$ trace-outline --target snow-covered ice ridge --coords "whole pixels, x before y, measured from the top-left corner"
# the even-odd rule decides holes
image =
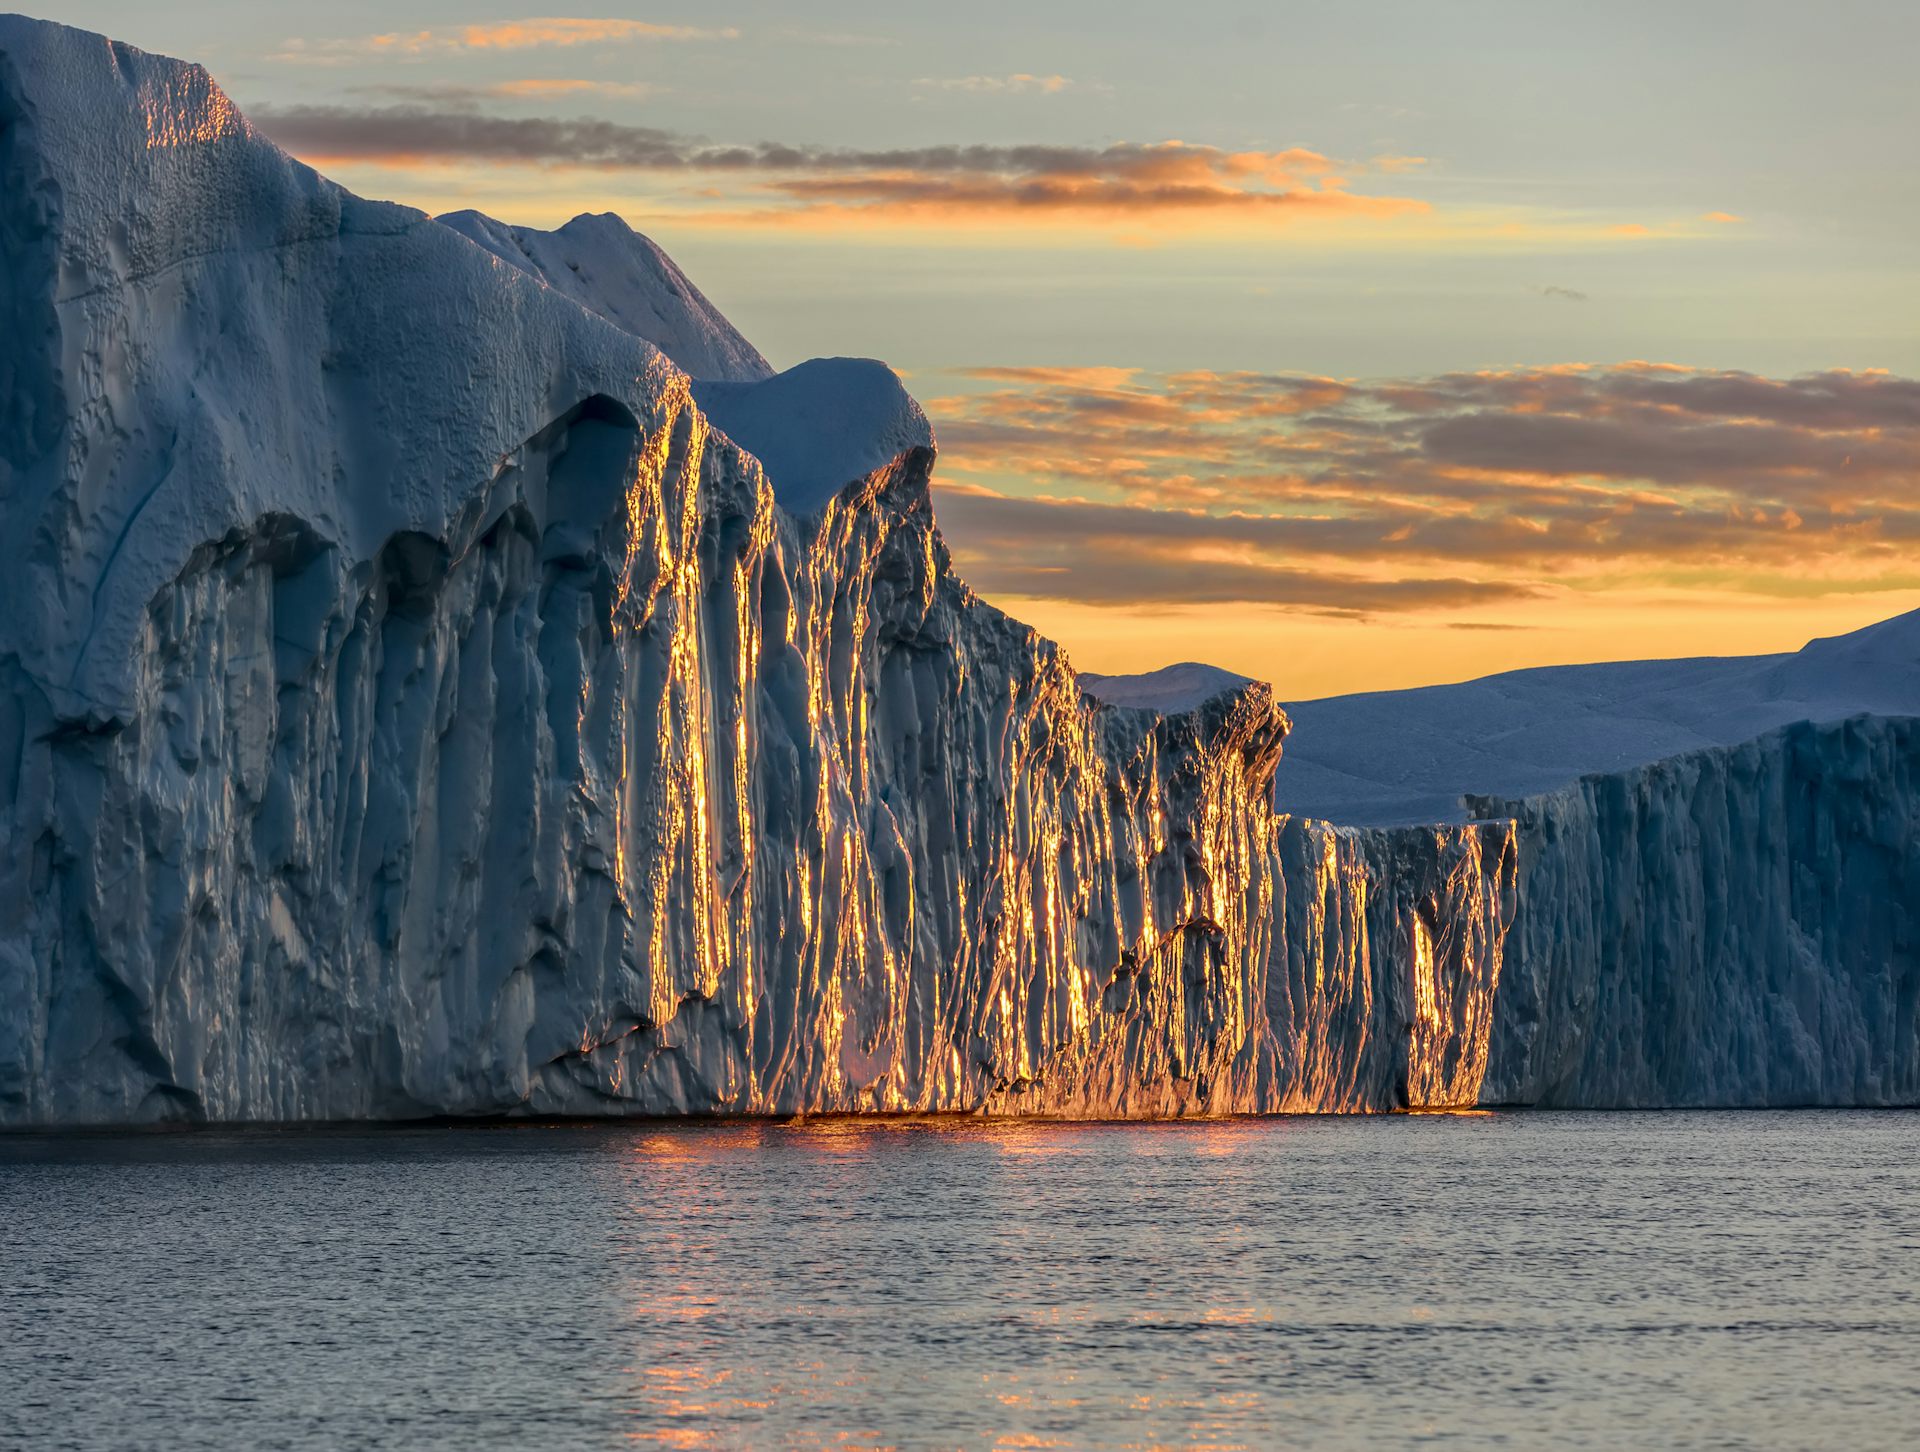
[[[506,225],[473,210],[443,214],[434,219],[619,327],[654,344],[694,378],[751,383],[771,377],[774,371],[764,358],[702,294],[663,250],[614,214],[582,214],[554,231]]]
[[[1107,704],[1166,712],[1186,711],[1223,692],[1235,692],[1252,683],[1250,679],[1211,665],[1195,662],[1185,662],[1134,675],[1100,675],[1083,671],[1078,679],[1088,693]]]
[[[0,508],[15,554],[0,583],[0,1122],[978,1109],[1067,1114],[1159,1114],[1471,1103],[1484,1075],[1517,860],[1506,822],[1366,832],[1279,817],[1270,796],[1286,719],[1266,685],[1243,684],[1169,713],[1101,704],[1050,643],[976,598],[953,574],[929,504],[933,435],[897,380],[876,365],[830,359],[776,376],[649,242],[595,218],[546,235],[358,199],[287,157],[254,131],[203,71],[55,25],[6,17],[0,37]]]
[[[1708,746],[1731,746],[1798,721],[1834,722],[1857,714],[1920,715],[1920,612],[1912,612],[1839,637],[1813,640],[1797,652],[1756,656],[1620,662],[1519,670],[1459,684],[1329,698],[1286,705],[1293,724],[1285,769],[1276,776],[1278,806],[1287,812],[1369,825],[1467,820],[1466,794],[1515,798],[1559,790],[1583,775],[1628,770]]]

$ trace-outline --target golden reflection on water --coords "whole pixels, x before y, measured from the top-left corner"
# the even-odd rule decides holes
[[[881,1447],[895,1445],[871,1427],[812,1428],[808,1412],[901,1391],[871,1387],[857,1356],[841,1349],[884,1327],[891,1314],[886,1303],[847,1306],[822,1297],[817,1234],[799,1222],[785,1251],[764,1244],[765,1213],[732,1204],[727,1187],[742,1177],[764,1177],[769,1157],[798,1156],[795,1173],[828,1174],[856,1205],[885,1200],[893,1157],[940,1139],[935,1155],[964,1157],[965,1180],[988,1197],[1046,1183],[1049,1173],[1020,1168],[1037,1160],[1155,1160],[1226,1161],[1292,1132],[1288,1121],[1269,1119],[1100,1123],[942,1116],[822,1116],[789,1120],[636,1127],[622,1137],[633,1216],[648,1224],[627,1305],[652,1355],[630,1367],[628,1440],[672,1447],[737,1447],[762,1414],[777,1412],[790,1446]],[[968,1444],[1013,1448],[1070,1447],[1076,1442],[1044,1425],[1084,1407],[1072,1369],[1040,1366],[982,1376],[968,1403],[974,1426]],[[999,1337],[1090,1345],[1109,1335],[1115,1317],[1152,1335],[1167,1325],[1166,1306],[1061,1300],[1009,1304],[995,1314]],[[738,1337],[735,1324],[745,1301],[780,1323],[810,1327],[835,1350],[823,1359],[790,1358],[766,1365]],[[1203,1298],[1178,1314],[1203,1328],[1225,1333],[1273,1324],[1277,1312],[1217,1284],[1191,1287]],[[1142,1415],[1202,1418],[1244,1413],[1253,1394],[1225,1391],[1204,1401],[1143,1394]],[[735,1264],[765,1265],[770,1255],[792,1257],[794,1275],[749,1283],[734,1279]],[[728,1227],[746,1221],[764,1240],[745,1253],[730,1245]],[[1016,1425],[995,1431],[995,1413],[1007,1415]],[[796,1220],[819,1210],[796,1204]]]
[[[1196,1204],[1248,1205],[1249,1186],[1267,1186],[1286,1204],[1289,1168],[1326,1138],[1324,1117],[1092,1122],[958,1116],[814,1116],[777,1120],[638,1125],[609,1133],[622,1155],[632,1236],[625,1303],[638,1339],[625,1393],[633,1441],[678,1447],[758,1446],[771,1426],[781,1446],[883,1447],[896,1445],[857,1412],[932,1396],[966,1436],[934,1438],[935,1445],[1078,1446],[1057,1428],[1114,1413],[1113,1396],[1093,1397],[1080,1383],[1109,1344],[1181,1346],[1183,1356],[1218,1357],[1293,1345],[1300,1294],[1268,1270],[1257,1284],[1218,1271],[1241,1256],[1288,1255],[1284,1220],[1196,1217]],[[1283,1398],[1228,1381],[1204,1391],[1145,1388],[1132,1415],[1159,1434],[1113,1445],[1251,1446],[1233,1435],[1273,1412]],[[900,1386],[875,1370],[900,1329],[1027,1360],[970,1381]],[[924,1175],[929,1164],[948,1182],[940,1213],[898,1188],[900,1175]],[[1435,1312],[1402,1291],[1372,1312],[1403,1328],[1425,1324]],[[1054,1227],[1043,1204],[1057,1194],[1073,1219]],[[946,1214],[975,1217],[972,1229],[947,1239]],[[1185,1269],[1195,1249],[1216,1263],[1207,1275]],[[1169,1225],[1171,1186],[1189,1202]],[[775,1336],[782,1353],[768,1357],[754,1336]],[[1492,1119],[1492,1111],[1424,1111]],[[1169,1426],[1185,1426],[1188,1435],[1166,1442]]]
[[[1475,1115],[1473,1122],[1379,1117],[1146,1126],[857,1122],[492,1126],[52,1139],[0,1151],[16,1296],[0,1299],[0,1385],[36,1385],[38,1406],[0,1403],[22,1446],[55,1445],[74,1428],[112,1428],[139,1445],[336,1445],[593,1446],[617,1439],[679,1447],[1150,1445],[1540,1445],[1544,1427],[1572,1446],[1690,1442],[1707,1426],[1728,1445],[1901,1446],[1912,1440],[1901,1412],[1919,1319],[1906,1289],[1905,1207],[1920,1193],[1920,1125],[1909,1115]],[[116,1306],[109,1335],[45,1311],[78,1298]]]

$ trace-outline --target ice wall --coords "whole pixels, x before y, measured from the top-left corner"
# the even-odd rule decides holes
[[[1736,746],[1704,749],[1627,772],[1589,777],[1562,791],[1524,800],[1470,799],[1476,815],[1519,820],[1520,905],[1507,947],[1483,1098],[1486,1102],[1601,1107],[1914,1104],[1920,1099],[1920,723],[1911,718],[1863,716],[1837,723],[1792,725]]]
[[[1136,1115],[1470,1102],[1478,1092],[1516,865],[1507,825],[1360,833],[1286,820],[1269,803],[1286,718],[1260,684],[1169,714],[1104,705],[1084,693],[1057,648],[976,598],[952,573],[928,501],[931,450],[910,442],[797,514],[782,507],[759,462],[711,429],[686,377],[606,308],[585,307],[448,226],[343,192],[258,137],[203,71],[53,25],[0,17],[0,307],[18,345],[0,360],[0,507],[20,554],[0,583],[0,1123],[349,1118],[451,1113],[707,1113],[942,1109]],[[881,422],[911,441],[918,411],[890,405]]]

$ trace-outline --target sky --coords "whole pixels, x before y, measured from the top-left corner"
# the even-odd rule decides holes
[[[1063,643],[1080,668],[1116,673],[1198,658],[1274,682],[1283,699],[1438,682],[1542,663],[1781,650],[1920,606],[1920,174],[1910,155],[1920,128],[1920,5],[1856,0],[1609,0],[1351,0],[1294,4],[969,3],[604,5],[556,16],[509,4],[72,0],[42,14],[205,64],[263,131],[359,193],[549,228],[582,211],[615,211],[659,241],[777,368],[830,354],[885,358],[926,406],[940,442],[935,508],[961,573],[984,595]]]

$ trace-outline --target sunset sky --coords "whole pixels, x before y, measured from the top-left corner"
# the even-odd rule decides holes
[[[1271,680],[1291,699],[1565,661],[1785,649],[1920,605],[1920,92],[1920,7],[1879,0],[1512,3],[655,5],[541,17],[509,4],[71,1],[37,12],[206,65],[265,132],[355,190],[439,211],[472,206],[508,221],[552,227],[581,211],[616,211],[660,242],[777,367],[836,353],[887,359],[927,407],[942,444],[936,507],[963,574],[984,594],[1064,642],[1080,667],[1120,672],[1196,657]]]

